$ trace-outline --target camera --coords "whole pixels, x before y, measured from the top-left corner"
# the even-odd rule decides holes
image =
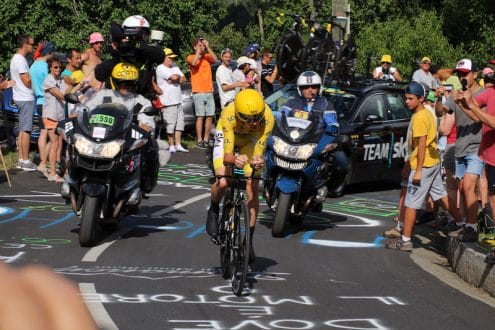
[[[485,83],[490,83],[495,84],[495,73],[490,73],[483,76],[483,78]]]
[[[448,92],[454,91],[452,90],[454,89],[452,84],[442,84],[442,85],[447,93]]]

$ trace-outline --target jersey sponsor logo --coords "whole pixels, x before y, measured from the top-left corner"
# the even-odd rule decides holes
[[[396,158],[404,158],[406,154],[407,148],[407,143],[405,138],[401,136],[401,139],[397,142],[392,145],[392,150],[390,147],[390,143],[372,144],[367,144],[363,145],[364,151],[364,161],[387,159],[389,158],[392,152],[391,158],[395,159]]]

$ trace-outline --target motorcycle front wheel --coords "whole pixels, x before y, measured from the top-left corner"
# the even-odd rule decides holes
[[[81,247],[91,247],[95,245],[96,233],[96,221],[100,213],[101,204],[98,198],[85,195],[82,209],[81,222],[79,232],[79,242]]]
[[[282,237],[284,233],[285,225],[290,216],[291,200],[292,195],[281,192],[279,192],[277,199],[278,203],[276,208],[274,222],[272,228],[272,237]]]

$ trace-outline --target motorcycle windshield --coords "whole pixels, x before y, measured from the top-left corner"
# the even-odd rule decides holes
[[[277,136],[288,142],[297,144],[318,143],[324,133],[324,129],[321,128],[319,124],[319,119],[314,116],[309,116],[309,119],[283,116],[276,123],[273,133],[274,136]]]
[[[121,138],[124,133],[131,124],[132,122],[132,112],[127,109],[123,104],[109,103],[99,105],[92,109],[93,110],[83,112],[82,116],[78,116],[78,123],[84,134],[97,140],[102,141],[112,139]]]

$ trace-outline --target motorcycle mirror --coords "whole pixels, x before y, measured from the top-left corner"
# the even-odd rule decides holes
[[[65,94],[64,99],[67,102],[72,104],[76,104],[80,103],[79,99],[78,98],[76,95],[72,93],[67,93],[69,94]]]

